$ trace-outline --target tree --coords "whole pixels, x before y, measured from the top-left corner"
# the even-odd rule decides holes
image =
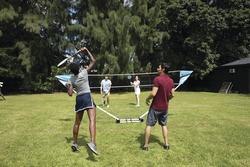
[[[17,79],[22,80],[22,87],[29,90],[32,90],[37,82],[44,83],[46,79],[50,72],[50,67],[53,61],[52,49],[50,45],[49,40],[43,40],[42,38],[47,33],[41,32],[42,28],[48,27],[46,19],[49,7],[51,6],[50,2],[46,0],[42,1],[20,1],[12,0],[10,1],[6,1],[1,5],[1,9],[4,13],[1,12],[1,31],[2,36],[0,37],[1,45],[1,53],[0,53],[2,61],[1,67],[2,67],[0,72],[2,77],[6,78],[6,80],[11,79]],[[6,62],[10,62],[7,65]],[[8,17],[4,16],[7,15]]]
[[[219,60],[219,64],[224,64],[238,59],[241,58],[250,56],[250,19],[249,21],[250,15],[250,5],[249,1],[245,0],[230,0],[226,1],[225,0],[221,1],[218,1],[214,4],[222,14],[226,21],[226,28],[218,34],[218,52],[219,52],[221,56]]]
[[[56,70],[55,65],[63,58],[63,54],[69,49],[87,46],[96,57],[98,62],[95,68],[101,73],[129,73],[155,70],[156,66],[161,62],[168,62],[173,69],[192,69],[197,78],[202,78],[208,74],[215,68],[220,65],[249,55],[250,39],[250,3],[246,0],[146,0],[86,0],[76,0],[72,1],[62,0],[8,0],[2,0],[0,6],[0,76],[2,81],[19,81],[15,87],[29,90],[46,91],[50,88],[53,75],[62,70]]]
[[[165,1],[158,0],[156,1],[151,1],[137,0],[139,1],[134,1],[133,5],[131,8],[131,12],[136,19],[136,21],[133,28],[134,28],[132,32],[131,30],[132,36],[132,42],[135,47],[136,47],[135,51],[135,55],[137,55],[139,61],[143,68],[142,70],[145,70],[145,66],[146,68],[149,64],[153,64],[155,68],[159,62],[163,61],[163,57],[162,52],[159,52],[159,48],[162,44],[164,38],[168,38],[169,34],[163,27],[159,27],[165,13],[165,9],[166,5]]]
[[[95,3],[99,3],[99,1],[94,1],[89,5],[89,9],[84,20],[83,25],[82,38],[87,41],[87,45],[92,48],[92,49],[96,54],[98,61],[97,67],[100,73],[124,73],[133,72],[133,66],[131,62],[134,50],[133,46],[130,43],[131,34],[130,36],[131,23],[132,17],[130,13],[124,7],[122,2],[113,0],[112,3],[108,3],[105,5],[98,5]],[[96,4],[94,7],[90,5]]]
[[[198,0],[192,0],[190,1],[170,2],[166,10],[166,16],[164,21],[166,28],[169,32],[170,36],[169,41],[167,38],[165,42],[163,42],[167,45],[163,45],[163,50],[166,50],[167,59],[171,61],[174,67],[178,69],[194,69],[196,77],[202,78],[213,70],[217,65],[217,61],[221,55],[217,51],[217,34],[221,31],[226,27],[226,23],[224,18],[222,14],[215,8],[211,7],[207,4]]]

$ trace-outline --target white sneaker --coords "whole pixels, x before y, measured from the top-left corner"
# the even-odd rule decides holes
[[[93,143],[91,142],[87,144],[91,151],[97,155],[98,155],[97,148],[96,150],[96,145]]]
[[[107,105],[107,108],[109,108],[109,105]]]
[[[74,152],[79,151],[79,147],[78,144],[74,143],[71,145],[72,152],[73,151]]]

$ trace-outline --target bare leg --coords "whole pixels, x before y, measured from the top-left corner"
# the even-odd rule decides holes
[[[135,93],[136,105],[138,104],[137,99],[137,95]]]
[[[104,102],[104,98],[103,94],[101,98],[102,102],[103,107],[105,103]]]
[[[102,97],[103,102],[103,106],[108,105],[107,98],[108,95],[104,93],[104,95]]]
[[[80,111],[76,113],[75,122],[73,128],[73,143],[76,144],[77,142],[78,134],[81,121],[83,116],[83,112],[81,111]]]
[[[1,88],[0,86],[0,95],[5,101],[5,99],[2,93]]]
[[[96,108],[92,108],[94,109],[88,109],[89,125],[89,129],[91,140],[91,142],[95,144],[96,146]]]
[[[167,126],[162,126],[162,132],[165,146],[166,145],[168,145],[168,131]]]
[[[4,95],[0,93],[0,96],[5,100],[6,100],[4,96],[2,96]]]
[[[109,106],[110,101],[109,98],[109,93],[106,98],[107,98],[107,105]]]
[[[137,106],[141,106],[140,105],[139,95],[137,93],[136,98]]]
[[[102,97],[103,106],[105,106],[106,102],[106,97],[105,93]]]
[[[148,147],[150,134],[151,134],[151,126],[146,126],[145,131],[144,145],[144,147]]]

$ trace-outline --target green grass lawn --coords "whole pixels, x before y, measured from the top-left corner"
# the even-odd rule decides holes
[[[162,137],[160,125],[154,127],[152,132],[148,153],[139,148],[143,142],[145,123],[116,124],[114,119],[97,109],[97,145],[100,156],[95,156],[87,149],[86,144],[89,140],[87,113],[84,115],[83,122],[80,129],[79,142],[81,148],[80,152],[75,153],[71,152],[72,128],[75,113],[73,111],[75,97],[68,97],[66,93],[31,95],[24,95],[6,96],[6,101],[0,100],[0,166],[12,166],[16,167],[23,166],[83,166],[87,167],[92,166],[110,167],[117,166],[126,166],[130,167],[139,166],[157,167],[162,166],[195,166],[199,167],[208,166],[250,166],[250,95],[206,93],[202,92],[176,92],[176,97],[170,102],[169,119],[169,141],[171,145],[171,149],[167,151],[162,148]],[[143,114],[148,108],[145,103],[145,99],[149,92],[143,92],[141,96],[141,107],[136,109],[135,104],[134,93],[129,93],[111,94],[111,107],[106,110],[121,118],[132,117],[137,117]],[[100,104],[101,99],[99,94],[94,94],[94,98],[97,104]]]

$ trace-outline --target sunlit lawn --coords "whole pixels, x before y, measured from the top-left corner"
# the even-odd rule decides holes
[[[130,167],[139,166],[146,166],[150,167],[155,166],[197,166],[201,167],[206,166],[250,166],[250,95],[226,94],[209,93],[199,92],[177,92],[176,96],[170,104],[169,127],[169,139],[171,146],[171,150],[167,151],[162,148],[162,138],[161,129],[158,125],[153,129],[148,153],[139,148],[143,142],[143,138],[145,123],[116,124],[114,119],[97,109],[97,145],[100,156],[95,156],[87,149],[86,144],[89,140],[87,113],[84,117],[80,131],[79,140],[81,148],[80,152],[75,153],[71,152],[70,145],[72,138],[72,127],[74,119],[74,114],[73,110],[75,97],[71,98],[64,93],[29,95],[24,95],[6,96],[6,101],[0,100],[0,166],[43,166],[105,166],[109,167],[118,166],[126,166]],[[104,109],[121,118],[136,118],[143,114],[149,108],[145,104],[145,99],[149,92],[143,92],[141,98],[142,104],[140,108],[136,108],[134,102],[135,102],[134,95],[131,91],[130,93],[113,93],[111,96],[111,107]],[[95,104],[100,104],[101,98],[99,94],[94,94]]]

